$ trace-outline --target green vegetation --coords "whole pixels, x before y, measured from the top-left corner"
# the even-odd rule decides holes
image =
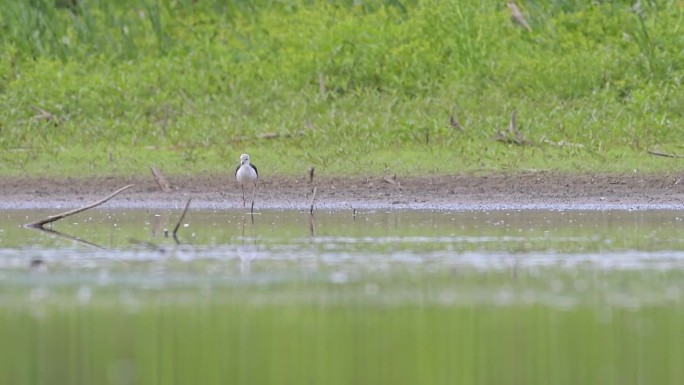
[[[565,171],[671,171],[680,169],[679,160],[648,156],[647,149],[683,154],[684,124],[684,7],[681,0],[641,1],[638,10],[628,1],[604,3],[567,0],[519,3],[533,29],[530,33],[512,22],[504,1],[379,0],[334,2],[313,0],[273,1],[35,0],[22,2],[0,0],[0,150],[0,174],[139,174],[155,163],[168,173],[220,172],[230,170],[241,152],[248,152],[267,173],[298,173],[315,164],[320,173],[347,174],[360,167],[372,173],[393,172],[405,173],[550,169]],[[515,109],[521,134],[534,143],[521,145],[492,141],[497,132],[506,128]],[[463,130],[449,124],[452,114]]]

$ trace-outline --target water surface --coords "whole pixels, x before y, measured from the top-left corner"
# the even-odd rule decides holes
[[[18,226],[52,212],[44,211],[3,211],[0,227],[0,342],[0,373],[0,383],[113,383],[120,384],[188,383],[326,383],[487,384],[496,383],[675,384],[684,382],[684,334],[680,325],[684,324],[684,242],[679,238],[684,222],[675,210],[566,211],[530,210],[458,211],[344,211],[326,212],[266,211],[251,215],[230,211],[190,210],[175,239],[171,235],[180,212],[162,211],[91,210],[55,223],[47,233]]]

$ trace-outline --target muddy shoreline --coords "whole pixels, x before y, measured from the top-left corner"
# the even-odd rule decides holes
[[[317,187],[316,210],[384,209],[475,210],[515,209],[577,209],[598,210],[621,209],[684,209],[684,174],[565,174],[546,172],[525,172],[519,173],[482,175],[464,174],[448,176],[387,178],[382,176],[341,178],[316,178],[312,184],[304,177],[261,177],[255,206],[255,210],[278,209],[309,210],[313,185]],[[193,197],[192,207],[196,209],[242,209],[241,191],[232,175],[172,176],[168,178],[175,191],[162,193],[151,176],[66,178],[42,177],[0,177],[0,209],[56,209],[78,207],[96,200],[127,184],[134,182],[135,186],[106,203],[102,208],[173,209],[182,208],[187,198]]]

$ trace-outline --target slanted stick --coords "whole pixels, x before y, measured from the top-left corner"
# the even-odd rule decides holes
[[[316,197],[317,189],[317,187],[314,187],[313,190],[311,202],[310,209],[310,214],[313,214]]]
[[[173,190],[170,184],[164,176],[160,170],[153,166],[149,166],[154,179],[157,184],[162,192],[169,192]]]
[[[178,222],[174,228],[173,233],[173,237],[177,242],[177,233],[181,224],[183,221],[189,208],[192,198],[188,198],[184,209],[180,217]]]
[[[47,217],[24,225],[24,227],[38,228],[42,229],[45,225],[62,219],[90,209],[100,205],[106,202],[125,190],[135,185],[131,184],[126,186],[125,186],[116,191],[102,199],[85,206],[65,212]]]

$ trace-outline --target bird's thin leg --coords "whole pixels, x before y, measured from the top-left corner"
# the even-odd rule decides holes
[[[244,193],[244,186],[245,185],[241,184],[242,193],[243,203],[243,210],[247,209],[246,208],[245,198]]]
[[[253,214],[254,204],[255,196],[257,188],[257,184],[255,180],[254,185],[254,187],[252,197],[251,207],[251,211]]]

